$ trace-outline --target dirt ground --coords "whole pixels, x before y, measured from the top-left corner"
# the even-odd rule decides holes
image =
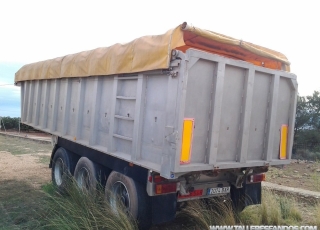
[[[38,189],[40,188],[41,184],[49,182],[48,178],[50,178],[50,171],[47,164],[40,162],[39,161],[41,157],[45,157],[50,156],[50,152],[48,153],[41,153],[18,155],[14,155],[8,152],[0,151],[1,156],[0,167],[0,173],[1,177],[0,181],[12,180],[28,182],[35,188]]]
[[[320,162],[313,161],[299,160],[292,160],[292,163],[290,165],[286,165],[282,168],[270,167],[266,175],[266,181],[277,184],[282,185],[314,191],[320,192]]]
[[[39,188],[40,184],[49,182],[50,178],[50,170],[48,167],[52,147],[50,143],[40,143],[22,139],[13,137],[8,137],[0,135],[0,181],[12,180],[28,182],[35,188]]]
[[[51,150],[51,144],[45,144],[27,140],[0,135],[0,229],[32,229],[37,226],[38,222],[37,218],[40,205],[45,196],[41,189],[42,186],[50,182],[50,170],[48,166]]]

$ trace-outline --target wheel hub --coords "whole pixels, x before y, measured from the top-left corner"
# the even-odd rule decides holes
[[[129,208],[130,210],[130,197],[127,188],[121,181],[118,181],[114,183],[112,188],[113,192],[116,197],[117,198],[113,201],[115,202],[120,201],[124,206],[128,212]]]
[[[90,174],[86,168],[81,168],[79,175],[77,179],[77,183],[80,188],[84,190],[89,191],[90,187]]]

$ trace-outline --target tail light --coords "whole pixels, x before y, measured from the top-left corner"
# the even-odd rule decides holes
[[[152,183],[154,187],[153,188],[154,193],[157,195],[165,194],[169,193],[173,193],[177,191],[177,184],[178,184],[175,180],[175,182],[170,181],[167,179],[158,175],[151,175],[148,177],[148,181]]]
[[[153,176],[149,176],[148,181],[150,182],[159,183],[167,180],[167,179],[162,177],[159,175],[155,175]]]
[[[250,182],[253,183],[257,183],[263,181],[265,181],[265,173],[261,173],[263,174],[259,174],[251,175],[250,178]]]
[[[195,190],[191,192],[187,195],[183,195],[179,194],[178,197],[178,199],[182,199],[201,196],[203,195],[203,189],[198,189],[196,190]]]
[[[172,193],[177,191],[177,183],[167,183],[165,184],[156,184],[155,187],[155,193],[157,194],[161,194]]]

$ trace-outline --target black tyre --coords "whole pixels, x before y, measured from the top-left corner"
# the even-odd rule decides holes
[[[139,229],[145,229],[150,227],[152,223],[151,208],[151,198],[147,195],[146,190],[141,184],[136,182],[131,178],[118,172],[114,171],[109,175],[106,185],[105,190],[105,196],[113,207],[119,207],[119,204],[116,202],[121,202],[124,206],[127,212],[131,213],[132,217],[138,220]],[[110,193],[112,194],[110,197]]]
[[[81,157],[78,162],[76,166],[74,176],[78,186],[83,190],[93,194],[93,195],[103,186],[103,182],[105,177],[103,168],[99,165],[93,162],[87,158],[85,157]]]
[[[74,169],[74,164],[72,160],[72,154],[63,148],[61,147],[56,150],[56,151],[52,160],[52,181],[53,183],[58,189],[62,193],[66,191],[66,188],[70,182],[71,175]]]

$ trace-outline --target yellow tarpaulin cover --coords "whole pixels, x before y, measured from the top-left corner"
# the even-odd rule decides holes
[[[30,80],[51,79],[71,77],[81,77],[133,73],[144,71],[169,68],[171,55],[171,50],[176,49],[184,52],[190,48],[194,48],[236,59],[243,60],[261,66],[274,69],[284,69],[289,71],[290,64],[285,56],[278,52],[256,45],[213,32],[197,28],[184,23],[162,35],[141,37],[125,44],[118,44],[108,47],[91,50],[30,64],[24,66],[15,74],[15,82]]]

